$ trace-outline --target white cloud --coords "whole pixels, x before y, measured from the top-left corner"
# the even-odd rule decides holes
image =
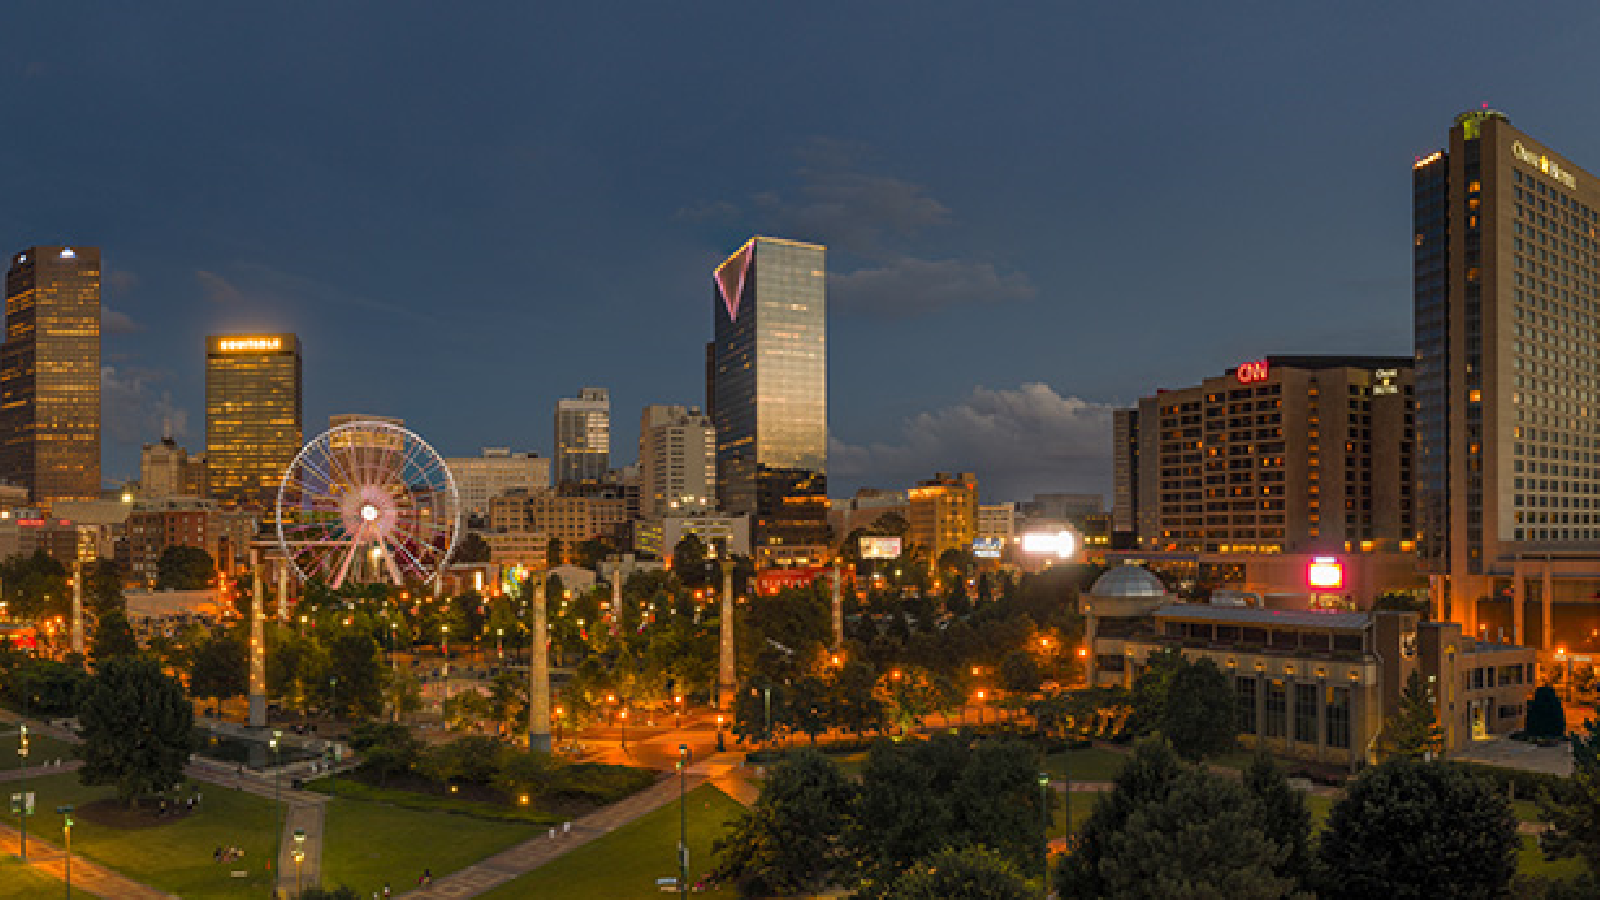
[[[137,446],[155,441],[164,436],[166,428],[176,440],[187,436],[187,411],[175,405],[169,391],[159,385],[168,377],[162,373],[143,369],[102,366],[102,425],[105,438],[115,443]]]
[[[243,293],[227,279],[220,275],[206,270],[196,270],[195,277],[200,285],[205,298],[210,302],[226,305],[241,303],[244,298]]]
[[[101,304],[101,328],[102,334],[126,334],[141,331],[141,326],[125,313]]]
[[[975,471],[984,500],[1024,499],[1042,490],[1107,492],[1111,476],[1111,406],[1060,395],[1048,385],[1028,382],[1015,389],[992,390],[978,386],[964,402],[916,415],[903,422],[898,436],[888,441],[854,445],[835,439],[830,442],[830,477],[882,486],[909,485],[938,471]]]

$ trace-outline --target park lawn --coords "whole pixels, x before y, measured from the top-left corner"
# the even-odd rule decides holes
[[[1542,876],[1558,880],[1574,880],[1586,871],[1585,863],[1576,857],[1548,861],[1539,847],[1537,835],[1521,835],[1517,861],[1518,874]]]
[[[379,802],[335,798],[326,804],[321,879],[327,889],[347,884],[363,897],[389,883],[397,893],[414,886],[423,869],[428,868],[436,878],[455,871],[547,830],[534,824],[491,820],[446,812],[416,810]]]
[[[549,900],[601,898],[657,898],[665,896],[656,886],[656,878],[677,876],[676,850],[680,826],[680,807],[674,801],[564,855],[482,896],[488,900],[516,900],[533,897]],[[712,843],[725,833],[725,825],[742,812],[743,806],[709,783],[695,789],[688,794],[688,840],[690,848],[690,879],[695,880],[713,869]],[[732,898],[738,896],[732,886],[694,895],[707,898]]]
[[[77,759],[73,744],[35,731],[30,725],[28,767],[34,767],[57,759],[68,762]],[[13,733],[17,726],[13,723],[0,724],[0,732],[6,733],[0,740],[0,772],[19,767],[20,759],[17,753],[19,736]]]
[[[0,857],[0,900],[36,900],[41,897],[53,897],[64,892],[63,882],[39,871],[11,856]],[[95,897],[74,885],[74,896]]]
[[[533,807],[513,807],[481,800],[455,799],[419,792],[374,786],[351,778],[339,777],[325,777],[306,783],[306,789],[349,800],[384,803],[421,812],[453,813],[484,819],[518,822],[546,828],[570,818]]]
[[[24,788],[37,792],[36,813],[29,821],[30,832],[43,832],[52,842],[61,842],[61,817],[53,810],[69,803],[77,808],[72,838],[73,850],[130,878],[187,898],[258,896],[269,889],[273,878],[266,868],[275,853],[280,825],[279,806],[268,799],[211,784],[197,784],[205,799],[200,809],[188,816],[165,819],[141,817],[134,826],[106,822],[105,816],[124,817],[121,807],[85,807],[92,802],[114,796],[110,787],[84,787],[75,772],[28,779]],[[243,859],[221,866],[213,861],[213,851],[220,845],[233,845],[245,851]],[[5,821],[15,828],[17,819],[6,810]],[[248,871],[246,878],[230,878],[232,871]]]
[[[1090,747],[1049,754],[1045,759],[1045,769],[1054,780],[1064,780],[1069,776],[1073,781],[1106,782],[1113,781],[1128,759],[1127,754],[1096,747]]]

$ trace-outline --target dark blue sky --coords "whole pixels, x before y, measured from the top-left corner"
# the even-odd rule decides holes
[[[138,449],[171,420],[190,449],[202,446],[203,335],[220,330],[287,329],[304,339],[307,433],[338,411],[399,415],[448,455],[496,444],[550,453],[552,403],[590,383],[612,389],[619,462],[632,461],[639,407],[650,402],[700,403],[711,306],[710,269],[754,232],[829,244],[832,494],[905,483],[939,469],[976,469],[988,500],[1109,487],[1108,408],[1268,352],[1410,352],[1409,162],[1441,146],[1452,115],[1487,101],[1556,149],[1600,172],[1600,132],[1592,54],[1600,8],[1591,3],[1287,4],[463,4],[374,2],[327,4],[37,4],[11,7],[0,41],[7,127],[0,149],[0,233],[10,248],[53,242],[100,244],[105,255],[106,478],[136,476]]]

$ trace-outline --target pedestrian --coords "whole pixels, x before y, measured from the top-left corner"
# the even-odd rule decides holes
[[[430,886],[432,881],[431,870],[425,867],[423,874],[419,879],[419,884],[426,886]]]
[[[386,882],[383,888],[382,896],[387,900],[391,897],[391,889],[390,884]]]

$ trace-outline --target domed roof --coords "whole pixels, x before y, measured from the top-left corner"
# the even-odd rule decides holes
[[[1109,598],[1123,597],[1128,598],[1158,598],[1166,596],[1167,592],[1165,587],[1157,577],[1141,566],[1131,564],[1127,564],[1110,569],[1097,579],[1089,593],[1092,597]]]

